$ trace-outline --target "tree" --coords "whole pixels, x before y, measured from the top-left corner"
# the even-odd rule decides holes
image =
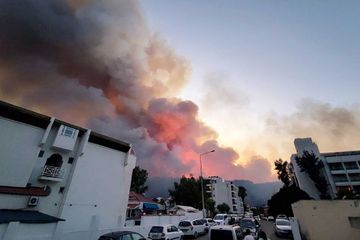
[[[306,200],[311,199],[307,193],[302,190],[294,184],[290,186],[283,186],[277,193],[272,196],[270,200],[268,200],[269,211],[270,215],[275,216],[279,214],[285,214],[288,216],[293,216],[291,205],[293,203],[300,200]]]
[[[325,167],[324,166],[321,160],[313,153],[309,153],[308,151],[304,151],[302,156],[301,157],[297,156],[296,157],[295,159],[302,172],[306,172],[312,180],[320,193],[320,198],[323,199],[328,199],[330,198],[327,192],[328,192],[327,187],[327,182],[321,170]]]
[[[205,203],[206,208],[209,212],[210,210],[210,216],[214,216],[215,212],[216,212],[215,205],[216,204],[214,200],[212,198],[208,198]]]
[[[147,171],[144,169],[139,168],[141,167],[136,166],[133,170],[130,190],[140,194],[142,194],[146,192],[148,188],[149,187],[145,185],[146,181],[147,181],[148,175]]]
[[[242,199],[243,205],[244,211],[245,209],[245,202],[244,200],[247,195],[247,189],[245,187],[241,186],[239,186],[238,189],[238,196]]]
[[[288,168],[288,162],[281,159],[274,161],[275,169],[277,171],[278,179],[282,181],[286,187],[289,186],[290,182],[291,182],[290,179]]]
[[[218,204],[217,208],[220,213],[228,213],[230,211],[230,207],[225,203],[223,203],[219,205]]]

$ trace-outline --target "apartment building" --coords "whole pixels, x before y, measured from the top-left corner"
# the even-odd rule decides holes
[[[59,239],[72,239],[61,234],[70,233],[79,233],[77,237],[85,236],[80,234],[99,229],[109,229],[122,226],[126,218],[126,212],[132,171],[135,166],[136,159],[134,155],[130,144],[108,137],[87,129],[40,114],[0,101],[0,237],[12,236],[8,239],[17,239],[13,234],[25,234],[30,239],[38,239],[40,235],[44,239],[52,239],[53,234],[60,234]],[[87,234],[85,239],[90,239]]]
[[[315,199],[319,199],[319,194],[313,182],[305,172],[301,172],[300,169],[295,160],[296,156],[301,156],[305,150],[306,151],[313,153],[324,163],[323,174],[328,183],[328,192],[332,198],[336,197],[338,192],[346,190],[350,190],[354,192],[360,193],[360,151],[348,151],[340,152],[320,153],[319,149],[316,143],[313,142],[311,138],[297,138],[294,142],[297,153],[291,156],[291,160],[290,169],[295,183],[302,189]]]
[[[238,187],[234,185],[231,181],[227,181],[217,176],[211,176],[213,177],[208,177],[206,180],[207,184],[206,185],[206,191],[211,194],[212,199],[215,201],[215,206],[225,203],[230,207],[230,212],[236,214],[243,214],[244,212],[243,204],[242,200],[238,195],[238,191],[239,191]]]

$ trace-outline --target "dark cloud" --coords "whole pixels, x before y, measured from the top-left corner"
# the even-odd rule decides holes
[[[179,176],[183,174],[198,173],[198,154],[210,148],[216,149],[216,156],[222,165],[234,169],[238,168],[233,164],[239,155],[232,149],[219,146],[216,132],[207,126],[199,119],[197,106],[192,102],[173,98],[186,83],[191,70],[189,64],[181,57],[163,40],[149,29],[137,1],[118,1],[112,0],[102,1],[62,0],[46,1],[19,1],[5,0],[0,2],[0,95],[2,99],[81,125],[130,142],[134,145],[139,165],[149,170],[151,176]],[[223,166],[218,175],[227,173]],[[205,171],[212,171],[207,167]]]

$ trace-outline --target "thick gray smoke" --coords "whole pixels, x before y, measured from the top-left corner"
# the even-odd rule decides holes
[[[179,176],[183,174],[198,173],[198,154],[211,148],[216,150],[217,165],[222,167],[217,174],[227,178],[241,177],[241,173],[233,163],[239,157],[232,148],[222,148],[216,140],[217,134],[198,119],[198,108],[194,103],[173,98],[186,82],[191,71],[188,63],[180,57],[157,35],[152,33],[147,25],[138,2],[133,0],[75,1],[55,0],[51,1],[35,0],[22,1],[2,0],[0,4],[0,93],[1,99],[77,124],[94,129],[103,133],[131,142],[134,146],[139,165],[149,171],[151,176]],[[227,173],[226,168],[232,168],[230,177]],[[209,164],[205,172],[213,172]]]

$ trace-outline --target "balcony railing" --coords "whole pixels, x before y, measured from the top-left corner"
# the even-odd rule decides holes
[[[46,165],[45,165],[41,174],[40,179],[47,180],[61,181],[64,177],[64,173],[65,173],[64,169],[60,168],[61,167],[57,167]]]

